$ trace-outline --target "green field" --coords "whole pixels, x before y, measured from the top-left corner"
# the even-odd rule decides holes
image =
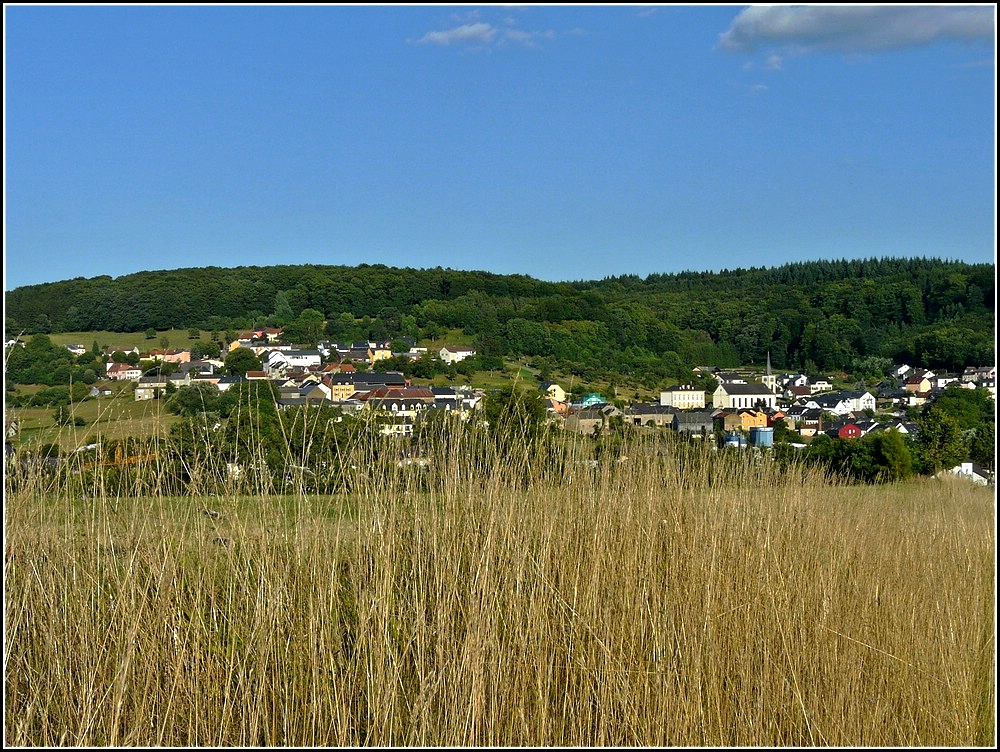
[[[167,338],[169,349],[186,349],[198,341],[206,342],[210,341],[210,332],[200,329],[200,336],[195,339],[190,338],[188,329],[171,329],[157,332],[154,338],[148,339],[144,332],[120,332],[98,331],[56,333],[47,335],[53,343],[60,345],[79,344],[90,349],[95,340],[101,349],[114,346],[137,347],[142,353],[151,349],[162,349],[161,339]]]
[[[22,446],[35,446],[48,443],[58,444],[61,450],[68,451],[101,439],[115,439],[166,436],[171,425],[180,419],[165,409],[164,400],[135,400],[129,390],[118,396],[89,399],[74,405],[73,414],[85,420],[85,425],[74,427],[61,426],[56,423],[54,408],[28,407],[7,409],[7,419],[16,419],[21,427],[15,443]],[[37,387],[19,387],[25,393],[31,393]]]

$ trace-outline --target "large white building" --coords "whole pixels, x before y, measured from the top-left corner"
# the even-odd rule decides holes
[[[660,405],[673,407],[684,410],[693,409],[701,409],[705,407],[705,391],[696,388],[690,385],[669,386],[665,391],[660,391]]]
[[[733,383],[724,383],[719,385],[713,394],[713,408],[732,409],[751,408],[761,405],[766,408],[773,410],[776,406],[776,396],[772,390],[765,385],[760,383],[737,384]]]

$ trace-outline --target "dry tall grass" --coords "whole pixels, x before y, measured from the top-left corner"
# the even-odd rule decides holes
[[[868,488],[839,485],[805,469],[725,453],[682,464],[669,446],[649,439],[627,448],[628,459],[591,468],[571,455],[562,470],[532,473],[529,484],[511,482],[511,460],[492,455],[478,469],[464,462],[460,435],[426,471],[372,473],[349,494],[183,497],[55,490],[24,481],[7,489],[5,539],[5,743],[9,745],[231,746],[417,745],[992,746],[995,740],[995,506],[992,491],[943,481]]]

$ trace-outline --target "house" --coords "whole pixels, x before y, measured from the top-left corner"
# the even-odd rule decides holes
[[[547,396],[559,402],[565,403],[567,398],[567,394],[563,388],[559,384],[552,382],[546,382],[542,384],[541,389]]]
[[[174,349],[167,350],[159,349],[149,350],[149,355],[147,359],[159,362],[182,363],[190,362],[191,358],[190,350]]]
[[[715,370],[714,376],[720,384],[745,384],[747,383],[743,377],[738,374],[730,372],[726,372],[719,370]]]
[[[970,366],[966,367],[960,379],[965,382],[979,383],[984,380],[995,381],[995,366],[981,367]]]
[[[107,367],[107,378],[113,380],[119,381],[123,380],[138,381],[142,376],[142,371],[136,366],[125,363],[113,363]]]
[[[737,411],[740,423],[739,427],[745,432],[749,432],[751,428],[763,427],[767,427],[769,423],[768,416],[766,412],[750,408],[744,408]]]
[[[962,383],[959,376],[950,374],[938,374],[930,379],[932,391],[938,392],[945,390],[950,383]]]
[[[224,376],[216,379],[213,379],[217,388],[218,388],[220,392],[224,392],[233,386],[246,381],[242,376]]]
[[[660,405],[673,407],[684,410],[695,409],[703,409],[705,406],[705,391],[696,388],[690,385],[669,386],[666,390],[660,392]]]
[[[923,376],[912,376],[906,380],[904,388],[911,398],[918,398],[922,400],[918,405],[930,397],[932,389],[932,383],[929,377]],[[909,403],[914,404],[912,399]]]
[[[622,413],[612,405],[605,405],[598,407],[587,408],[570,413],[564,421],[563,428],[587,436],[595,435],[597,433],[610,433],[609,419]]]
[[[671,405],[634,403],[627,408],[625,412],[626,422],[639,426],[647,426],[665,427],[673,425],[673,417],[679,410]]]
[[[714,427],[713,410],[700,409],[692,409],[676,412],[672,415],[671,428],[676,432],[689,435],[698,435],[709,436],[713,434]]]
[[[252,341],[265,341],[270,343],[274,343],[280,340],[282,333],[282,328],[259,328],[254,330],[250,333]]]
[[[457,405],[459,400],[458,392],[452,387],[432,387],[429,388],[434,398],[435,404],[440,404]]]
[[[591,392],[583,397],[579,404],[579,408],[599,407],[606,404],[605,398],[599,393],[595,392]]]
[[[863,435],[863,431],[858,425],[853,422],[848,421],[843,423],[837,424],[826,430],[826,434],[834,438],[849,439],[854,439],[859,438]]]
[[[731,433],[742,429],[742,419],[737,410],[730,410],[724,409],[713,412],[713,429],[721,431],[725,433]]]
[[[808,384],[804,385],[795,385],[786,387],[782,395],[787,399],[797,400],[810,397],[812,393],[811,387]]]
[[[717,409],[728,409],[728,410],[761,406],[768,409],[774,409],[776,405],[776,396],[766,385],[759,383],[721,383],[713,394],[713,407]]]
[[[328,374],[323,376],[323,383],[327,385],[331,392],[330,399],[336,402],[341,402],[350,399],[357,390],[355,383],[355,374],[351,373],[344,373],[340,374]]]
[[[162,396],[166,389],[167,383],[166,377],[158,376],[151,376],[149,377],[141,377],[136,385],[134,399],[137,401],[153,399]]]
[[[382,423],[379,428],[379,432],[385,436],[396,436],[407,437],[413,435],[414,423],[414,419],[408,415],[404,415],[390,419]]]
[[[804,374],[784,374],[777,380],[781,387],[787,390],[793,387],[804,387],[808,388],[809,384],[809,378]]]
[[[317,402],[331,401],[331,389],[324,384],[310,383],[302,385],[299,389],[298,396],[302,398],[306,404]]]
[[[187,374],[192,373],[196,374],[201,373],[213,373],[223,368],[224,364],[221,360],[204,359],[200,360],[190,361],[186,363],[179,364],[179,372]]]
[[[78,344],[67,344],[65,347],[75,356],[79,356],[84,354],[89,350],[84,345]]]
[[[885,426],[870,418],[851,421],[860,429],[862,437],[871,433],[876,433],[885,430]]]
[[[271,376],[277,376],[295,368],[305,369],[320,366],[322,362],[322,354],[317,350],[270,350],[263,355],[262,362],[265,371]]]
[[[846,407],[848,412],[859,413],[868,410],[875,410],[876,404],[875,395],[865,391],[845,391],[837,393],[844,407]]]
[[[549,397],[543,399],[543,404],[547,412],[556,415],[563,416],[567,413],[568,408],[565,402],[557,400],[553,398]]]
[[[111,385],[106,383],[94,383],[91,387],[88,393],[89,396],[93,398],[106,397],[111,396],[113,392]]]
[[[380,386],[359,397],[369,409],[377,409],[388,410],[394,413],[401,412],[410,413],[412,418],[414,413],[436,403],[436,397],[429,387],[410,387]]]
[[[852,413],[858,413],[868,410],[874,411],[877,405],[875,396],[865,391],[843,391],[836,393],[817,397],[808,403],[828,412],[838,415],[846,415]]]
[[[375,344],[369,347],[369,362],[373,365],[378,361],[388,359],[394,357],[393,353],[390,346],[391,343],[386,343],[384,344]]]
[[[446,363],[450,364],[457,363],[465,359],[476,355],[476,350],[468,347],[452,346],[445,346],[440,349],[439,354],[440,359]]]
[[[983,486],[992,485],[991,473],[971,462],[963,462],[963,463],[948,470],[944,470],[938,473],[935,477],[939,478],[943,477],[954,476],[966,479],[979,486]]]
[[[810,393],[813,394],[828,392],[833,390],[833,384],[825,377],[816,377],[809,380]]]

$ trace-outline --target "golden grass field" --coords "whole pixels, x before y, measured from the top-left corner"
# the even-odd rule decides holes
[[[532,472],[528,484],[513,482],[510,457],[493,456],[476,469],[460,461],[461,442],[432,456],[430,471],[376,473],[349,494],[181,497],[60,491],[24,480],[5,489],[5,745],[216,746],[993,746],[995,742],[995,496],[961,481],[922,481],[883,487],[846,486],[794,465],[786,470],[753,455],[705,454],[686,471],[668,446],[647,439],[594,469],[571,458],[560,471]]]

